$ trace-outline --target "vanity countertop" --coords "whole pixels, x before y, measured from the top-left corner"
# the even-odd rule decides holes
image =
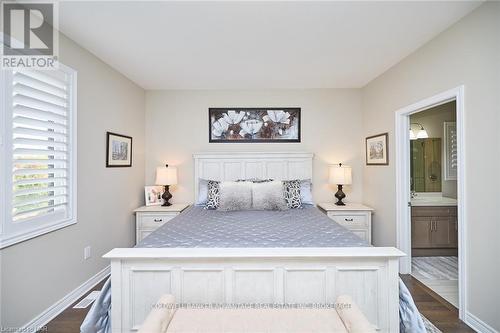
[[[426,193],[417,193],[415,198],[411,198],[411,206],[457,206],[457,199],[454,198],[444,197],[439,193],[434,194],[434,193],[430,194]]]

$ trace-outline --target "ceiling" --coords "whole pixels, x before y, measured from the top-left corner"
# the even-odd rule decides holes
[[[107,2],[69,1],[60,3],[60,30],[68,36],[145,89],[253,89],[306,88],[357,88],[363,86],[444,30],[479,5],[479,1],[393,2],[207,2],[113,1]]]

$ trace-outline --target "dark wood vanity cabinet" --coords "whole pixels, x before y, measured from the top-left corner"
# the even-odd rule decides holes
[[[457,211],[456,207],[450,206],[434,207],[418,206],[412,208],[412,256],[429,256],[452,255],[457,255],[458,236],[457,235]]]
[[[412,248],[431,248],[431,239],[430,235],[431,231],[431,222],[430,218],[426,217],[412,217],[412,232],[411,230],[412,238]]]
[[[458,222],[456,214],[453,218],[452,222],[450,225],[450,240],[451,244],[454,248],[458,248]]]

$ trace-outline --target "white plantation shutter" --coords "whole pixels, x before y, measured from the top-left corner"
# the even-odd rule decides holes
[[[444,180],[457,180],[458,164],[458,150],[457,135],[456,122],[444,122],[445,151],[444,158]]]
[[[76,72],[66,67],[57,70],[43,71],[14,71],[8,74],[5,79],[7,127],[6,140],[10,147],[6,146],[6,171],[12,170],[6,182],[7,208],[7,218],[3,228],[2,237],[4,241],[10,237],[16,238],[32,233],[38,234],[50,231],[75,222],[76,146],[76,127],[75,92]]]

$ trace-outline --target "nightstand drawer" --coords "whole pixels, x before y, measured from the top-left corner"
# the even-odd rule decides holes
[[[189,204],[173,204],[170,206],[143,206],[133,211],[136,213],[136,244],[140,242],[144,238],[166,223],[171,220],[189,206]]]
[[[362,239],[368,242],[370,241],[370,239],[368,235],[368,231],[365,229],[351,229],[352,234],[353,233]]]
[[[138,241],[140,241],[151,234],[151,233],[155,231],[156,230],[152,230],[146,229],[147,230],[142,229],[138,231],[138,233],[137,238],[138,236]]]
[[[343,206],[338,206],[333,203],[321,203],[317,205],[329,218],[346,228],[359,237],[371,244],[372,221],[371,217],[373,209],[367,206],[355,203],[347,203]]]
[[[174,218],[179,213],[163,213],[161,214],[140,214],[139,223],[139,227],[142,228],[152,228],[154,229],[162,225],[168,221]]]
[[[366,215],[342,215],[328,212],[328,216],[336,222],[342,225],[352,227],[359,227],[363,228],[367,226],[368,224],[367,218]]]

